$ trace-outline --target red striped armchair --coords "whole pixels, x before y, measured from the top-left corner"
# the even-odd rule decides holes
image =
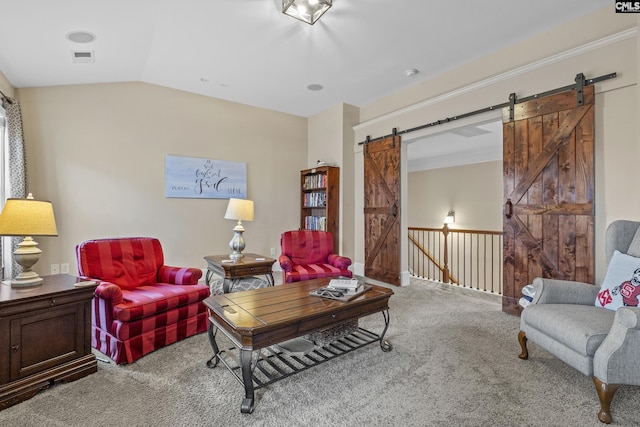
[[[138,237],[89,240],[76,246],[76,252],[79,276],[99,282],[93,301],[92,320],[92,346],[112,359],[118,364],[131,363],[150,352],[206,330],[208,326],[206,308],[202,302],[209,294],[209,286],[197,284],[203,272],[199,269],[165,266],[161,243],[155,238]]]
[[[281,254],[279,258],[279,263],[283,272],[283,283],[288,283],[319,278],[341,276],[351,278],[353,273],[348,269],[352,262],[349,258],[340,256],[334,253],[332,233],[324,231],[298,230],[296,231],[288,231],[281,234]]]

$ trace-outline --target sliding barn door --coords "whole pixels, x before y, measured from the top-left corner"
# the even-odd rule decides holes
[[[578,91],[571,90],[514,105],[513,120],[508,107],[503,111],[504,213],[504,278],[503,311],[514,314],[519,314],[518,300],[522,296],[520,291],[536,277],[554,278],[594,283],[594,87],[585,86],[581,103]]]
[[[367,143],[364,148],[364,212],[365,234],[365,276],[391,284],[400,285],[400,150],[400,136],[392,136],[379,141]]]

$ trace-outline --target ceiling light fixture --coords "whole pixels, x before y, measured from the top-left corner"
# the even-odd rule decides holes
[[[314,91],[318,91],[323,89],[323,85],[319,84],[309,84],[307,87],[308,90]]]
[[[414,76],[419,73],[419,70],[417,69],[409,69],[405,71],[405,75],[408,77],[410,77]]]
[[[332,6],[332,0],[282,0],[282,9],[283,13],[297,19],[312,25]]]
[[[452,210],[450,210],[447,214],[444,220],[444,224],[448,225],[449,224],[453,224],[455,221],[455,212]]]

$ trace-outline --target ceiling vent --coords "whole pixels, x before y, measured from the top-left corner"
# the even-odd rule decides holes
[[[73,51],[71,52],[72,56],[72,62],[75,63],[94,63],[95,61],[94,51]]]
[[[451,130],[452,133],[469,138],[485,134],[491,133],[491,131],[485,129],[478,126],[470,125],[472,126],[468,126],[456,129]]]

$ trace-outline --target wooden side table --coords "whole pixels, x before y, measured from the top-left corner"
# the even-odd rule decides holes
[[[74,287],[75,283],[83,280],[70,275],[43,276],[44,281],[42,285],[25,288],[13,288],[4,282],[0,286],[0,410],[21,402],[32,397],[39,391],[47,388],[55,382],[76,380],[97,371],[97,364],[95,356],[91,350],[91,303],[97,283],[82,287]]]
[[[223,292],[228,294],[233,279],[237,279],[257,275],[265,275],[270,287],[274,285],[274,280],[272,272],[272,266],[277,260],[252,253],[245,253],[243,258],[236,261],[230,260],[228,255],[212,255],[204,257],[207,264],[208,270],[205,277],[206,284],[210,286],[210,280],[214,273],[220,274],[224,278],[223,287]]]

